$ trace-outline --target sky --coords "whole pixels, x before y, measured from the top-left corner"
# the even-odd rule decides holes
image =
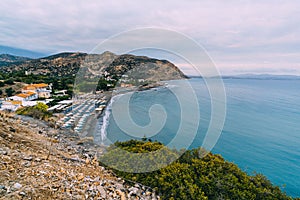
[[[300,1],[292,0],[194,0],[187,1],[177,0],[152,1],[124,0],[111,1],[95,0],[25,0],[1,0],[0,13],[0,45],[12,46],[49,54],[67,51],[76,51],[89,52],[98,44],[110,37],[121,32],[139,28],[153,27],[177,31],[193,39],[205,49],[221,73],[225,75],[230,74],[257,73],[300,75]],[[175,63],[181,66],[187,73],[189,69],[182,63]]]

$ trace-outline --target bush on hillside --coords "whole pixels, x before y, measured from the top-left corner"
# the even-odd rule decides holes
[[[36,106],[28,107],[21,108],[16,111],[17,114],[29,116],[34,118],[42,120],[46,120],[52,116],[52,113],[51,113],[47,111],[48,107],[46,104],[39,102],[38,102]]]
[[[163,159],[174,158],[180,151],[167,149],[163,144],[156,142],[130,140],[126,142],[118,142],[109,148],[107,153],[103,155],[100,159],[101,164],[109,163],[109,167],[113,169],[116,174],[128,180],[141,183],[157,190],[163,199],[253,199],[257,200],[293,199],[281,191],[279,187],[275,186],[264,176],[260,174],[253,175],[249,175],[238,168],[238,166],[230,162],[224,160],[220,155],[216,155],[209,153],[204,157],[199,157],[204,151],[202,148],[185,151],[180,158],[171,164],[156,171],[145,173],[139,173],[119,171],[115,169],[121,166],[125,169],[135,168],[135,166],[143,167],[143,164],[137,163],[151,164],[155,165],[160,163],[156,156],[151,157],[144,161],[140,161],[134,160],[134,154],[138,153],[155,152],[159,149],[165,149],[165,155]]]

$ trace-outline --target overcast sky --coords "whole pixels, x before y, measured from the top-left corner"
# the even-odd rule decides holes
[[[228,0],[193,0],[189,1],[177,0],[161,0],[157,1],[125,0],[114,1],[90,0],[79,1],[75,0],[42,0],[38,1],[30,0],[1,0],[0,7],[0,45],[4,45],[22,48],[47,53],[53,53],[65,51],[80,51],[89,52],[98,44],[105,39],[120,32],[136,28],[150,27],[165,28],[180,32],[192,38],[206,49],[220,70],[224,74],[257,73],[290,74],[300,74],[300,1],[288,0],[246,0],[242,1]]]

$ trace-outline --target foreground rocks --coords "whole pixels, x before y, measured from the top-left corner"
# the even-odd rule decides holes
[[[71,132],[64,132],[51,128],[43,122],[34,120],[30,118],[21,117],[10,114],[0,113],[0,199],[119,199],[123,200],[128,199],[159,199],[155,192],[148,188],[139,184],[129,184],[125,181],[117,177],[111,172],[98,164],[97,158],[104,149],[94,145],[88,139],[86,144]]]

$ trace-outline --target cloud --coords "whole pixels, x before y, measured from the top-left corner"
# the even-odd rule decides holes
[[[84,1],[74,0],[47,0],[43,1],[33,0],[2,0],[0,10],[0,44],[50,53],[64,51],[89,51],[100,42],[114,34],[130,29],[145,27],[158,27],[172,29],[183,33],[189,36],[206,48],[220,68],[226,68],[228,64],[232,65],[232,72],[238,69],[241,62],[258,68],[266,58],[270,64],[270,68],[277,63],[277,58],[269,55],[290,55],[285,58],[281,68],[287,67],[296,60],[290,53],[299,53],[300,41],[299,12],[300,2],[296,1],[270,0],[253,1],[247,0],[243,1],[233,0],[224,1],[220,0],[213,1],[199,0],[193,0],[186,2],[177,0],[155,1],[120,0],[110,1],[100,1],[88,0]]]

